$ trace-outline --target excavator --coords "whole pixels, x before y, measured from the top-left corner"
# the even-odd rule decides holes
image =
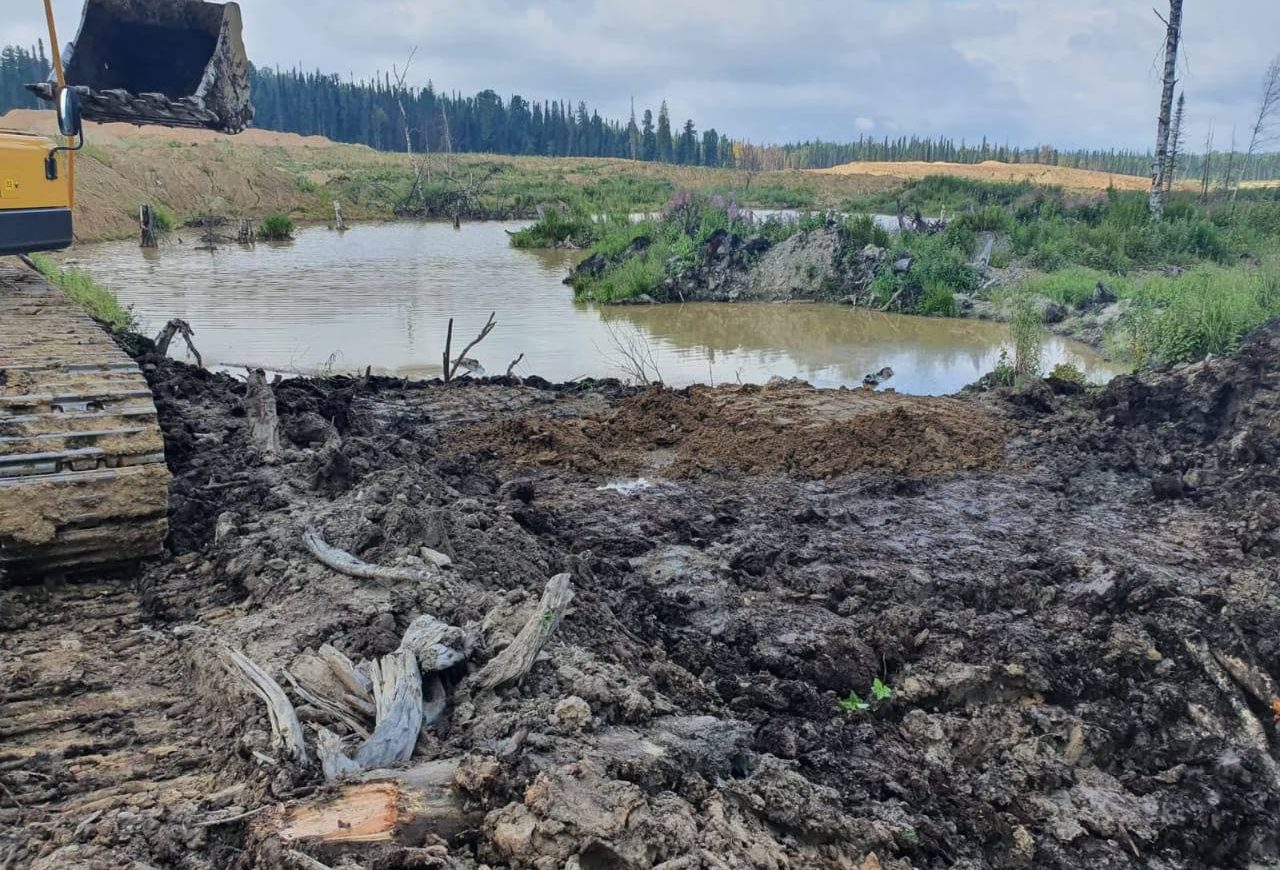
[[[170,474],[153,396],[138,366],[104,330],[63,293],[34,272],[4,265],[0,258],[0,588],[48,578],[68,578],[130,566],[164,551]],[[0,130],[0,257],[63,249],[72,245],[76,152],[85,145],[84,120],[201,128],[236,134],[252,123],[253,111],[239,5],[186,0],[85,0],[79,33],[65,51],[60,49],[51,0],[43,0],[53,63],[52,80],[30,84],[27,88],[54,106],[59,134],[55,142],[36,133]]]

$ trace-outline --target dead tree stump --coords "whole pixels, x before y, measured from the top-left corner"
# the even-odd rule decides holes
[[[150,205],[142,205],[139,210],[140,248],[157,248],[158,244],[154,223],[154,213]]]

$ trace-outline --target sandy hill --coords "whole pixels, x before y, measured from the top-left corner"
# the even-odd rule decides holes
[[[887,176],[905,179],[915,179],[933,175],[946,175],[983,181],[1012,182],[1028,181],[1037,184],[1058,186],[1070,190],[1104,190],[1111,187],[1121,190],[1150,190],[1150,179],[1142,177],[1038,164],[1013,164],[994,161],[987,161],[979,164],[963,164],[940,162],[854,162],[818,171],[824,174],[840,175]]]

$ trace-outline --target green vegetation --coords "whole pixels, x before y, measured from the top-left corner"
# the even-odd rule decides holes
[[[153,227],[156,232],[163,233],[170,232],[178,226],[178,220],[174,212],[162,205],[156,205],[152,207],[152,215]]]
[[[542,218],[531,226],[519,231],[511,236],[511,245],[517,248],[537,248],[586,247],[593,243],[598,235],[597,225],[590,215],[581,210],[566,212],[553,208],[546,210]]]
[[[871,702],[864,700],[854,691],[850,691],[847,697],[840,700],[838,705],[842,711],[852,713],[861,713],[869,711],[875,706],[886,703],[892,698],[894,693],[891,687],[878,677],[873,682],[870,690]]]
[[[1140,365],[1157,360],[1177,362],[1232,350],[1247,331],[1280,314],[1280,190],[1243,190],[1236,202],[1225,198],[1203,203],[1187,195],[1174,196],[1160,222],[1149,220],[1144,195],[1112,191],[1075,195],[1026,183],[1002,184],[951,178],[927,178],[888,194],[873,192],[849,201],[851,205],[883,209],[890,200],[907,213],[949,211],[953,216],[942,229],[905,230],[890,237],[867,216],[845,218],[816,211],[796,221],[757,221],[725,197],[686,193],[674,197],[659,217],[636,223],[619,220],[591,222],[595,238],[587,268],[574,275],[578,298],[607,302],[647,295],[660,300],[679,299],[680,280],[705,257],[721,232],[740,239],[756,236],[773,245],[796,233],[834,225],[838,229],[842,261],[853,269],[867,244],[887,249],[865,291],[870,304],[927,315],[955,316],[985,297],[1011,322],[1012,354],[1005,377],[1041,377],[1046,304],[1057,303],[1056,317],[1079,315],[1077,325],[1119,300],[1102,325],[1110,352]],[[573,233],[563,215],[550,215],[528,233],[533,238],[562,238]],[[988,282],[989,271],[975,263],[990,241],[992,266],[1017,265],[1018,270]],[[807,281],[829,281],[810,267]]]
[[[286,215],[278,213],[272,213],[264,217],[257,229],[258,238],[269,241],[280,241],[292,239],[295,228],[294,221]]]
[[[84,271],[74,268],[61,268],[49,257],[37,254],[31,257],[41,274],[52,283],[62,289],[91,316],[117,332],[134,332],[138,324],[131,310],[123,307],[114,293],[96,282]]]
[[[1015,376],[1027,378],[1038,378],[1042,371],[1042,348],[1044,336],[1044,316],[1042,310],[1035,305],[1033,300],[1023,296],[1015,305],[1013,314],[1009,321],[1011,338],[1014,346],[1014,358],[1013,367]]]

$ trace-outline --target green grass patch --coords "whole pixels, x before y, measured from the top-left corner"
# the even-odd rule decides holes
[[[594,242],[599,234],[600,222],[594,221],[589,214],[577,210],[568,212],[553,208],[545,210],[542,218],[534,224],[511,235],[510,242],[513,247],[524,249],[541,249],[571,246],[584,248]]]
[[[292,239],[296,227],[294,222],[289,216],[279,213],[272,213],[263,218],[257,229],[257,235],[259,239],[270,241],[283,241]]]
[[[35,253],[31,258],[42,275],[53,284],[63,290],[92,317],[118,332],[134,332],[139,324],[132,312],[121,304],[117,296],[107,288],[95,281],[88,273],[73,267],[61,268],[49,257]]]

